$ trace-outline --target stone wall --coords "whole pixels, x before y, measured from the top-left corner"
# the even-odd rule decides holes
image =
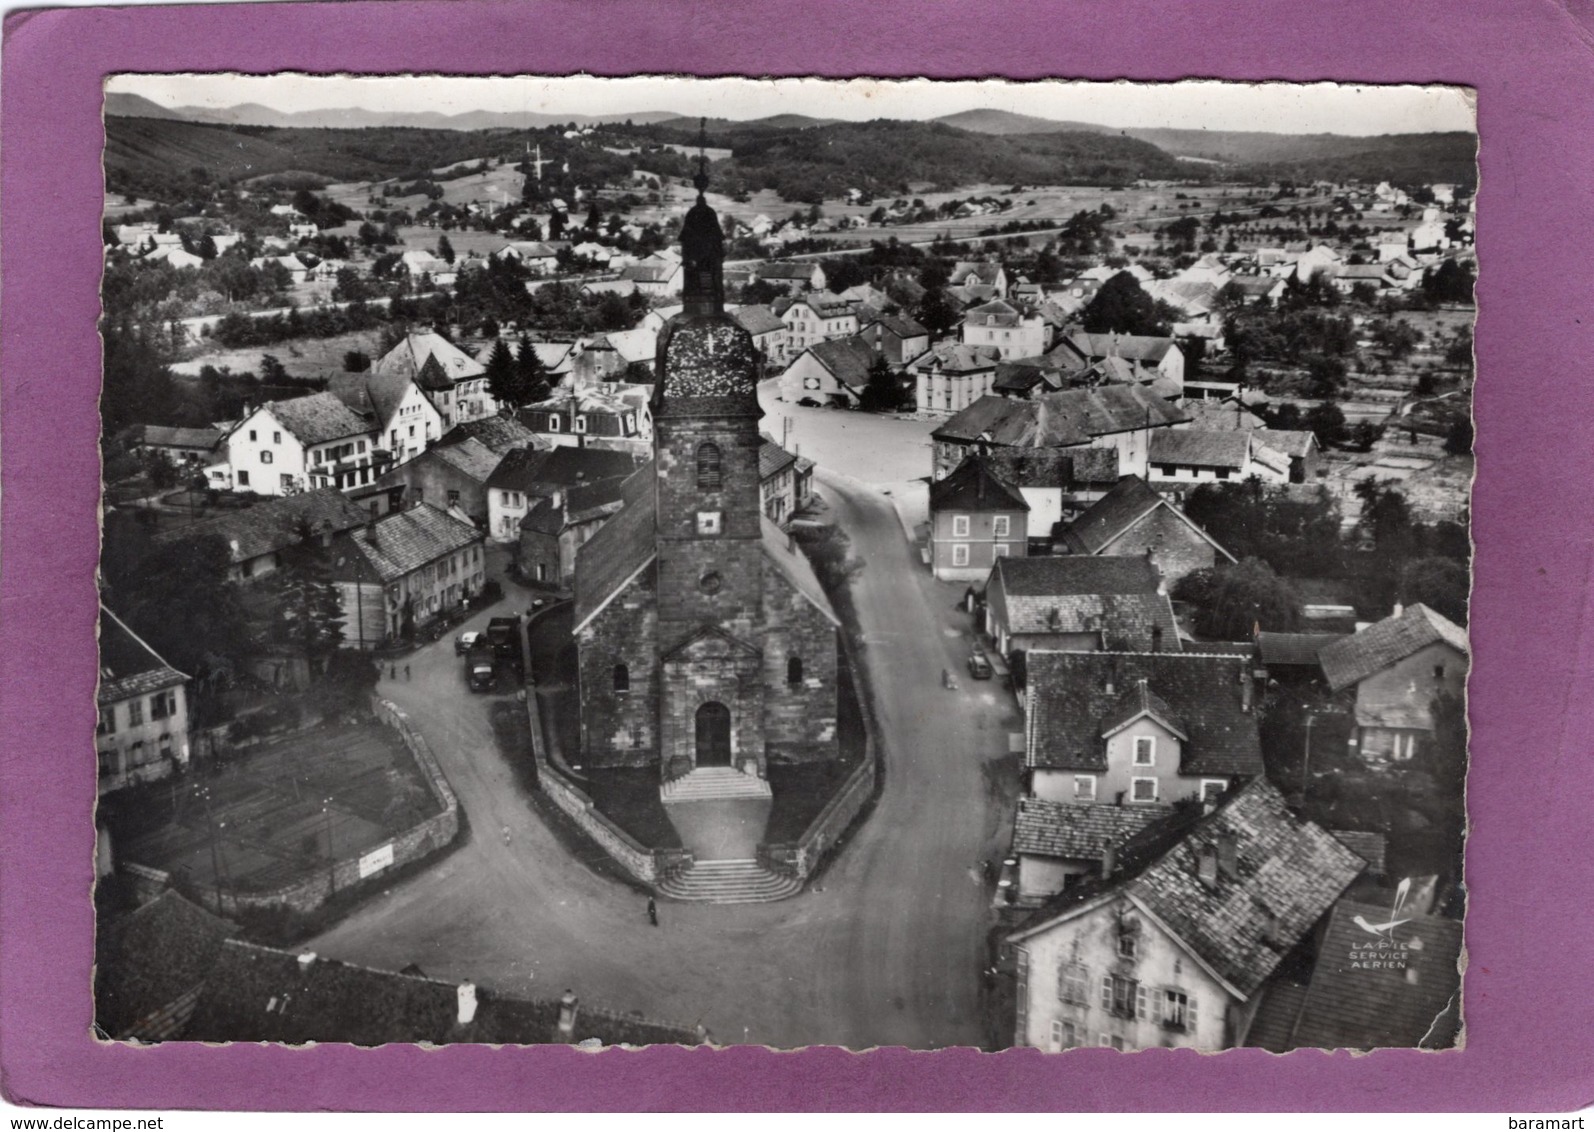
[[[658,624],[655,610],[653,568],[649,567],[605,608],[578,635],[580,709],[582,721],[582,757],[586,767],[649,766],[657,762],[660,676],[656,662]],[[626,663],[629,685],[625,692],[615,691],[614,666]]]
[[[807,762],[837,757],[837,676],[839,657],[838,628],[781,576],[772,564],[766,564],[765,615],[767,630],[763,638],[764,732],[766,759],[772,762]],[[790,680],[790,660],[800,660],[801,680],[795,685]]]

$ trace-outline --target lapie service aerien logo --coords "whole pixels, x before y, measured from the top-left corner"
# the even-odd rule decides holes
[[[1396,929],[1411,921],[1412,917],[1402,917],[1401,913],[1410,894],[1411,878],[1404,878],[1397,887],[1391,911],[1387,919],[1377,923],[1370,922],[1364,915],[1355,915],[1353,923],[1371,938],[1352,945],[1349,958],[1351,969],[1382,970],[1405,970],[1413,955],[1415,940],[1397,940]]]

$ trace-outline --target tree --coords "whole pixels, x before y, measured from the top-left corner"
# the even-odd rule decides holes
[[[260,372],[261,381],[269,385],[282,384],[290,380],[290,376],[284,366],[276,356],[269,354],[264,354],[261,361]]]
[[[1470,583],[1469,570],[1465,564],[1449,557],[1430,557],[1409,561],[1402,572],[1400,590],[1406,603],[1422,603],[1457,624],[1464,626],[1467,622]]]
[[[915,313],[916,320],[928,330],[933,338],[942,337],[952,332],[961,322],[961,314],[942,285],[926,289]]]
[[[371,358],[364,351],[357,349],[346,351],[343,357],[343,368],[345,372],[358,373],[369,371],[371,364]]]
[[[370,296],[370,288],[357,270],[351,267],[337,269],[332,295],[333,301],[359,302]]]
[[[488,392],[503,406],[517,408],[524,403],[515,356],[504,339],[499,337],[490,353],[485,366],[486,378]],[[521,349],[529,349],[528,345],[523,343]]]
[[[436,255],[441,259],[450,264],[455,263],[456,255],[454,249],[446,234],[440,235],[436,247]]]
[[[1314,405],[1305,415],[1304,422],[1307,429],[1314,433],[1320,445],[1325,448],[1343,444],[1348,436],[1346,421],[1343,411],[1336,405],[1326,401]]]
[[[1156,302],[1144,292],[1135,276],[1123,270],[1103,283],[1082,313],[1083,328],[1089,333],[1112,333],[1138,335],[1167,336],[1168,324],[1161,316]]]
[[[1199,633],[1208,638],[1235,641],[1250,640],[1255,630],[1274,631],[1293,631],[1299,624],[1299,599],[1293,588],[1275,574],[1272,568],[1258,559],[1245,559],[1237,563],[1226,565],[1215,570],[1211,605],[1197,612],[1196,626]]]
[[[867,382],[860,396],[860,406],[868,412],[895,412],[902,408],[905,401],[905,391],[883,356],[879,356],[871,365]]]
[[[1469,416],[1463,415],[1455,418],[1448,430],[1444,442],[1444,450],[1451,455],[1466,455],[1472,453],[1474,442],[1474,424]]]
[[[1473,291],[1475,280],[1475,268],[1470,261],[1464,263],[1455,259],[1447,259],[1426,273],[1422,281],[1422,290],[1425,296],[1435,302],[1471,305],[1473,301]]]
[[[274,601],[266,632],[268,642],[304,659],[312,675],[319,675],[340,648],[344,635],[345,616],[340,595],[332,580],[329,550],[322,542],[321,533],[302,517],[295,527],[295,541],[279,552],[280,566],[273,579]]]
[[[586,218],[585,225],[586,230],[592,233],[597,233],[602,225],[603,221],[602,211],[597,200],[595,198],[590,205]]]
[[[1357,423],[1350,431],[1349,446],[1359,451],[1366,452],[1370,451],[1378,439],[1379,433],[1376,427],[1368,421],[1364,420]]]
[[[520,405],[533,404],[546,400],[552,395],[548,372],[538,352],[527,338],[521,337],[516,359],[519,387],[523,395]]]

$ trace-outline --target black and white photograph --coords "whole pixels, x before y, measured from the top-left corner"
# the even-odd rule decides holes
[[[106,80],[94,1028],[103,1042],[433,1043],[1011,1049],[1454,1049],[1466,1043],[1462,1010],[1478,135],[1472,91],[1456,86],[190,73],[112,75]]]

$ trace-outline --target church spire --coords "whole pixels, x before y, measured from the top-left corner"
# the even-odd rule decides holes
[[[706,118],[700,121],[698,170],[693,180],[698,192],[697,201],[688,212],[683,223],[681,239],[683,270],[683,311],[689,318],[724,314],[723,262],[724,258],[724,237],[717,214],[708,204],[704,195],[709,182],[706,152]]]

